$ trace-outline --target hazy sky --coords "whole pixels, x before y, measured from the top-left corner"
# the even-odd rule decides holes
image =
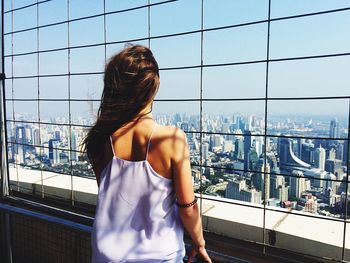
[[[316,55],[343,53],[350,52],[350,35],[348,30],[350,23],[350,10],[336,13],[271,22],[270,55],[271,59]],[[350,56],[321,59],[275,62],[271,62],[269,68],[268,97],[350,96],[350,75],[348,71],[350,64]],[[261,60],[266,59],[267,34],[267,22],[253,25],[205,32],[203,36],[203,65]],[[246,65],[217,67],[207,67],[203,69],[203,98],[265,98],[266,62]],[[204,29],[268,19],[268,1],[260,0],[204,0]],[[187,31],[199,30],[201,26],[201,0],[181,0],[177,2],[158,5],[151,8],[151,37]],[[200,66],[200,32],[176,37],[170,37],[151,40],[151,48],[161,68],[192,66]],[[148,37],[148,9],[144,8],[128,12],[106,15],[106,43]],[[200,68],[193,69],[161,71],[161,85],[157,99],[198,99],[200,95]],[[268,111],[272,114],[288,114],[345,115],[349,113],[349,99],[336,100],[298,101],[268,101]],[[321,0],[315,1],[287,0],[272,0],[271,17],[274,18],[346,7],[350,7],[350,1]],[[104,43],[104,23],[103,16],[70,23],[70,46]],[[90,48],[71,50],[70,69],[71,73],[90,72],[102,72],[104,64],[104,45]],[[203,102],[204,113],[235,113],[263,115],[265,106],[263,101],[234,101],[230,102]],[[86,99],[88,95],[98,100],[102,89],[102,74],[88,76],[72,76],[70,84],[72,98]],[[39,33],[39,50],[67,47],[68,42],[68,27],[66,23],[58,26],[40,28]],[[39,74],[68,73],[68,51],[64,50],[50,53],[42,53],[39,57]],[[39,5],[39,25],[43,25],[67,20],[67,1],[54,0]],[[40,98],[68,98],[68,77],[40,78]],[[11,71],[11,58],[6,59],[6,76],[37,75],[37,54],[19,57],[13,57],[14,72]],[[11,13],[5,14],[5,32],[37,26],[35,5],[33,7],[14,12],[14,24],[11,26]],[[70,0],[70,19],[103,13],[103,0]],[[37,51],[37,30],[12,35],[14,53]],[[14,81],[14,98],[37,98],[37,78],[31,79],[19,79]],[[157,102],[154,107],[157,112],[185,111],[189,113],[199,113],[199,102]],[[147,0],[127,1],[106,0],[106,12],[118,10],[147,4]],[[41,107],[41,112],[46,115],[67,113],[67,102],[56,103],[44,102]],[[15,102],[15,111],[29,111],[28,107],[36,107],[37,103]],[[121,49],[125,44],[111,44],[107,46],[107,57]],[[73,115],[88,109],[86,103],[75,103],[72,107]],[[5,40],[5,54],[11,54],[11,35],[6,35]],[[32,0],[14,1],[14,8],[37,2]],[[11,97],[11,81],[7,81],[7,97]],[[5,10],[11,9],[11,1],[5,1]],[[137,43],[148,45],[148,41],[138,41]]]

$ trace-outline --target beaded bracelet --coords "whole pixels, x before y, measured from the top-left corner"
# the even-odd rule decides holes
[[[196,196],[193,201],[191,203],[185,204],[181,204],[176,201],[177,206],[181,208],[187,208],[192,206],[196,204],[198,199]]]

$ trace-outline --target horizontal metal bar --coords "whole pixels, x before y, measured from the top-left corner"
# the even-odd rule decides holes
[[[299,18],[313,16],[321,15],[340,12],[344,12],[350,10],[350,7],[321,11],[289,16],[260,20],[242,23],[224,26],[201,29],[189,31],[180,32],[172,34],[155,36],[151,36],[146,39],[154,39],[168,37],[178,36],[190,34],[220,30],[224,30],[232,28],[241,27],[265,23]],[[4,35],[9,35],[39,29],[41,28],[54,26],[62,24],[70,23],[83,20],[120,13],[132,11],[139,9],[152,7],[153,6],[161,5],[169,3],[179,1],[177,0],[168,0],[170,1],[165,1],[136,7],[127,9],[114,11],[101,13],[94,15],[87,16],[63,21],[24,29],[15,31],[5,32]],[[129,40],[123,40],[123,42],[127,42]],[[9,10],[4,13],[10,12]],[[37,4],[33,4],[32,6]]]
[[[70,123],[72,124],[66,123],[59,123],[36,121],[31,121],[19,120],[15,120],[7,119],[6,122],[18,123],[35,124],[51,125],[54,126],[66,126],[87,128],[91,128],[93,126],[85,125],[76,124]]]
[[[11,35],[15,34],[43,28],[55,26],[59,25],[64,24],[80,21],[94,18],[121,13],[133,11],[140,9],[145,9],[150,7],[155,6],[166,4],[179,1],[180,0],[166,0],[168,1],[164,1],[145,5],[119,10],[101,13],[93,15],[85,16],[77,18],[71,19],[66,20],[54,23],[47,24],[18,30],[6,32],[5,31],[4,35]],[[19,8],[18,9],[18,10],[26,8],[37,5],[38,3],[37,3]],[[8,13],[14,11],[18,11],[16,10],[10,10],[3,13]],[[39,2],[39,4],[45,2],[52,1],[53,0],[49,0],[47,1]]]
[[[204,99],[196,98],[183,98],[172,99],[168,98],[160,99],[154,99],[154,101],[161,102],[197,102],[199,101],[210,102],[225,101],[223,102],[236,101],[280,101],[291,100],[295,101],[302,100],[335,100],[350,99],[350,95],[348,96],[330,96],[308,97],[270,97],[266,98],[262,97],[258,98],[254,97],[250,98],[202,98]],[[5,101],[55,101],[66,102],[70,101],[75,102],[100,102],[100,99],[86,99],[64,98],[57,98],[53,99],[49,98],[6,98]]]
[[[6,213],[15,214],[19,214],[25,216],[27,216],[46,221],[61,225],[66,226],[73,229],[88,233],[90,233],[93,227],[82,224],[81,224],[68,220],[62,218],[49,215],[29,210],[17,207],[2,203],[0,203],[0,210],[1,210]]]
[[[44,1],[39,1],[35,3],[27,5],[12,9],[4,11],[3,13],[5,14],[14,12],[20,10],[32,7],[33,6],[34,6],[48,2],[53,1],[54,0],[42,0]]]
[[[319,59],[335,57],[341,57],[350,56],[350,52],[346,52],[348,53],[343,53],[329,54],[309,56],[295,57],[281,58],[265,60],[247,61],[227,63],[209,64],[200,65],[184,66],[174,67],[162,68],[158,69],[161,71],[178,70],[182,70],[200,68],[220,67],[231,66],[237,66],[242,65],[262,63],[273,62],[273,63],[287,61],[293,61],[315,59]],[[101,71],[97,72],[79,72],[73,73],[51,74],[34,75],[12,76],[7,76],[6,79],[19,79],[32,78],[51,77],[74,76],[87,75],[91,75],[104,74],[104,72]]]

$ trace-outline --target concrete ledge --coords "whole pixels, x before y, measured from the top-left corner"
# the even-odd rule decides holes
[[[266,210],[265,217],[265,242],[269,243],[269,233],[274,230],[275,236],[273,246],[284,249],[300,253],[314,256],[340,260],[342,255],[344,221],[335,221],[323,216],[307,217],[304,212],[294,211],[289,212],[285,209],[268,207],[272,210]],[[203,226],[205,230],[221,235],[237,239],[256,242],[263,243],[263,206],[250,203],[246,207],[247,203],[235,200],[228,200],[224,203],[221,198],[210,197],[211,200],[202,199],[202,210]],[[14,190],[18,185],[21,192],[38,195],[46,195],[55,196],[64,199],[69,200],[73,197],[75,201],[92,205],[96,205],[96,197],[98,190],[96,181],[92,179],[77,177],[73,177],[65,175],[18,168],[10,168],[10,182]],[[350,260],[350,220],[347,224],[347,235],[345,245],[345,259]]]

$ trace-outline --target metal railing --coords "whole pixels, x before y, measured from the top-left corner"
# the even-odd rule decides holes
[[[7,73],[2,82],[1,119],[2,157],[2,195],[8,196],[9,192],[18,190],[20,185],[10,185],[9,163],[15,166],[18,179],[19,167],[29,166],[24,162],[10,158],[5,154],[11,147],[24,149],[32,147],[39,150],[41,180],[40,184],[44,185],[43,172],[54,170],[43,165],[46,160],[42,157],[45,151],[67,152],[68,156],[69,172],[60,172],[71,176],[71,205],[74,206],[74,186],[73,177],[78,175],[73,174],[75,154],[83,154],[76,146],[72,135],[76,128],[89,129],[92,123],[79,123],[74,116],[73,103],[99,103],[99,98],[74,98],[71,93],[73,87],[71,78],[75,76],[102,76],[103,70],[72,70],[73,52],[102,48],[99,54],[104,62],[108,59],[108,50],[111,46],[127,43],[146,43],[151,49],[157,40],[170,40],[194,35],[198,42],[195,48],[200,51],[195,63],[184,60],[182,65],[160,65],[160,72],[177,72],[180,76],[183,71],[191,69],[199,69],[198,96],[188,98],[186,93],[182,98],[156,98],[156,103],[192,103],[199,107],[196,111],[198,130],[184,130],[189,135],[196,136],[200,146],[198,151],[199,159],[203,161],[203,150],[204,136],[218,135],[223,136],[242,136],[246,138],[251,135],[245,132],[209,130],[204,123],[211,118],[204,119],[207,114],[205,110],[206,103],[252,102],[261,103],[263,109],[259,114],[263,115],[261,134],[254,135],[263,138],[262,154],[264,167],[268,166],[267,149],[268,140],[284,138],[334,141],[340,141],[349,153],[350,105],[345,113],[347,115],[346,126],[347,132],[346,137],[339,136],[297,135],[277,134],[269,128],[271,115],[269,109],[272,102],[306,102],[334,101],[350,104],[350,94],[334,95],[330,89],[327,96],[316,94],[312,96],[269,96],[270,86],[271,67],[279,63],[314,61],[349,58],[350,54],[349,50],[299,56],[271,57],[271,37],[274,33],[271,29],[276,23],[316,18],[328,15],[346,14],[350,15],[350,7],[344,7],[276,17],[271,15],[274,1],[270,0],[264,2],[267,13],[265,17],[250,21],[234,22],[216,26],[205,26],[205,8],[208,0],[192,1],[197,8],[199,21],[197,28],[161,34],[152,34],[154,9],[178,4],[186,5],[184,1],[175,0],[165,1],[144,1],[143,5],[107,10],[108,0],[99,1],[100,10],[92,14],[72,17],[71,1],[67,0],[63,5],[65,17],[57,17],[56,21],[45,24],[41,23],[41,7],[58,2],[54,0],[39,1],[23,6],[16,6],[16,1],[12,0],[2,14],[3,21],[2,30],[7,22],[11,28],[2,34],[2,67]],[[245,97],[223,97],[213,98],[205,96],[204,91],[206,69],[219,68],[223,69],[228,67],[237,68],[249,65],[264,65],[265,69],[262,94]],[[224,34],[230,30],[247,30],[254,26],[263,26],[265,47],[264,53],[253,59],[228,59],[224,62],[207,63],[205,55],[207,34],[218,32]],[[111,40],[107,37],[109,30],[107,26],[108,19],[114,15],[129,14],[135,11],[144,12],[147,19],[146,31],[140,37]],[[262,198],[263,210],[262,243],[267,244],[265,215],[267,211],[272,211],[265,200],[266,182],[271,175],[280,175],[288,180],[299,176],[282,171],[269,171],[265,169],[229,167],[225,165],[216,165],[192,161],[192,167],[199,170],[201,178],[205,168],[224,171],[233,174],[254,173],[263,175],[264,182]],[[72,44],[72,26],[76,23],[84,23],[98,18],[103,26],[103,36],[100,40],[85,44]],[[349,169],[349,154],[347,152],[345,181],[340,179],[316,178],[322,182],[345,183],[345,205],[343,218],[333,218],[329,217],[324,219],[344,222],[342,254],[338,260],[346,260],[345,253],[348,215]],[[50,78],[54,79],[63,76],[66,82],[66,97],[58,98],[48,98],[41,95],[41,80]],[[40,34],[42,30],[54,28],[58,26],[64,27],[66,31],[65,39],[66,43],[58,47],[42,49],[40,44],[43,39]],[[68,137],[65,147],[47,145],[43,139],[43,129],[56,126],[65,127]],[[64,72],[42,73],[42,55],[59,53],[65,56]],[[68,109],[67,118],[61,122],[42,116],[46,110],[44,102],[48,105],[53,102],[64,103]],[[24,124],[38,129],[37,142],[20,141],[16,133],[16,127],[23,127]],[[15,52],[17,36],[28,33],[34,35],[35,49]],[[17,96],[15,81],[22,80],[34,80],[36,87],[36,91],[26,97]],[[16,13],[26,11],[36,24],[26,27],[15,28]],[[35,63],[29,65],[36,74],[24,72],[17,74],[17,59],[32,57]],[[34,107],[33,113],[37,116],[33,119],[18,118],[17,114],[21,113],[16,106],[24,103]],[[248,203],[244,204],[223,198],[221,202],[226,202],[258,208]],[[200,200],[217,200],[199,191]],[[305,213],[300,216],[320,218],[312,214]],[[203,189],[205,183],[200,179],[198,188]],[[316,179],[305,174],[304,179]],[[290,213],[289,210],[281,211],[281,213]],[[43,202],[46,194],[42,192]]]

